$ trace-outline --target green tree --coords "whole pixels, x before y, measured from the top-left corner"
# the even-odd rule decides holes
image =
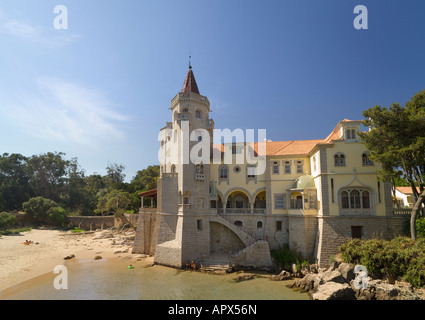
[[[145,169],[138,171],[136,175],[131,182],[131,184],[133,187],[134,192],[139,191],[145,191],[149,190],[154,189],[157,187],[157,180],[160,174],[160,167],[159,165],[155,165],[153,166],[149,166]]]
[[[102,215],[107,215],[112,213],[114,214],[118,212],[123,212],[129,208],[129,206],[132,202],[132,198],[131,194],[125,191],[119,190],[113,190],[104,196],[99,199],[98,206],[96,212]]]
[[[22,203],[30,198],[32,191],[28,184],[29,176],[27,162],[27,158],[20,154],[10,154],[4,153],[0,158],[0,210],[8,210],[8,211],[21,209]]]
[[[17,220],[15,216],[6,212],[2,212],[1,214],[0,212],[0,230],[6,230],[16,225],[17,221]]]
[[[24,212],[29,216],[34,218],[41,223],[45,223],[55,225],[64,226],[66,222],[66,211],[55,202],[55,201],[41,197],[35,197],[24,203],[23,206]]]
[[[65,153],[61,152],[57,153],[48,152],[47,154],[35,155],[28,159],[28,165],[30,176],[29,183],[35,195],[56,201],[60,201],[60,195],[64,192],[64,188],[66,181],[67,170],[70,163],[70,161],[64,159]]]
[[[396,102],[389,108],[378,106],[369,109],[363,112],[364,119],[363,124],[371,129],[367,132],[360,134],[362,141],[369,150],[371,159],[380,162],[383,168],[378,172],[381,180],[392,181],[400,177],[406,179],[411,187],[415,199],[410,222],[411,236],[413,240],[416,240],[416,219],[425,201],[425,97],[425,89],[417,94],[403,107]]]

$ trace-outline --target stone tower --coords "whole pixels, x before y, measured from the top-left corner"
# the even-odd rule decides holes
[[[167,122],[166,127],[162,128],[159,136],[161,145],[160,157],[161,175],[158,181],[158,212],[162,218],[157,218],[158,236],[157,246],[155,252],[155,262],[179,267],[193,260],[201,260],[209,255],[209,221],[208,217],[210,205],[210,151],[212,147],[212,133],[214,126],[213,120],[209,118],[210,106],[208,98],[200,94],[191,65],[189,68],[182,89],[171,101],[172,122]]]

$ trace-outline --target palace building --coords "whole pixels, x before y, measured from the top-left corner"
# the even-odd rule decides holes
[[[236,142],[213,144],[214,122],[210,117],[210,101],[200,92],[190,65],[182,89],[171,101],[170,121],[160,130],[161,172],[156,189],[141,194],[143,205],[145,198],[156,198],[157,208],[141,206],[133,252],[154,255],[154,263],[181,268],[191,261],[205,264],[219,264],[264,267],[272,266],[270,251],[286,246],[318,262],[320,266],[327,266],[331,257],[336,254],[340,245],[353,238],[390,237],[402,233],[403,218],[393,214],[391,184],[377,180],[378,163],[371,162],[364,145],[358,140],[362,121],[346,119],[339,121],[327,137],[314,140],[272,141],[266,140],[258,143]],[[201,161],[192,161],[190,151],[197,155],[200,144],[206,145],[211,153]],[[246,160],[247,150],[257,157],[257,164]]]

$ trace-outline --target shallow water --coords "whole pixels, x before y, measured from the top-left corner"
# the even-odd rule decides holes
[[[125,259],[113,261],[104,259],[95,261],[65,261],[68,272],[68,289],[57,290],[53,287],[54,279],[59,275],[52,272],[25,282],[0,292],[0,300],[153,300],[310,300],[309,294],[296,292],[286,287],[289,281],[272,281],[266,278],[260,278],[239,282],[234,281],[236,274],[217,275],[191,271],[185,271],[159,266],[151,266]],[[128,264],[133,264],[135,269],[128,269]]]

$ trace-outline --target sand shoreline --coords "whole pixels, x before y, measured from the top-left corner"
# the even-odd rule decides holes
[[[56,266],[64,264],[64,258],[71,255],[75,255],[75,259],[94,259],[97,255],[105,259],[111,259],[120,257],[123,255],[131,255],[132,241],[127,239],[123,234],[114,233],[112,236],[108,231],[97,231],[93,233],[78,234],[56,230],[32,229],[31,231],[23,232],[18,235],[0,236],[0,292],[18,284],[36,277],[53,271]],[[21,244],[28,240],[35,242],[30,245]]]

